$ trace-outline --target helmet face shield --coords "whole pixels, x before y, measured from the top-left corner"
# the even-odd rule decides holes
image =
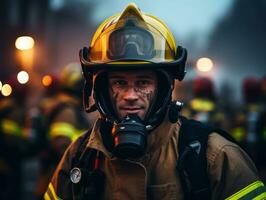
[[[135,27],[131,27],[133,28],[124,29],[120,29],[116,30],[110,35],[109,40],[108,47],[108,51],[107,53],[109,58],[114,60],[123,58],[124,59],[151,59],[154,55],[154,40],[152,34],[145,30]]]
[[[121,60],[126,60],[130,61],[133,60],[144,61],[153,63],[170,62],[175,60],[175,52],[171,50],[164,36],[157,30],[149,24],[144,24],[144,22],[135,18],[130,18],[126,20],[119,20],[116,25],[112,25],[110,26],[102,32],[101,36],[97,38],[94,44],[90,50],[90,54],[88,60],[94,63],[108,63]]]

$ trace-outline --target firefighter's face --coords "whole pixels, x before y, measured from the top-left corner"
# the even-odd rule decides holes
[[[135,71],[123,71],[111,72],[108,74],[109,92],[113,105],[118,116],[121,119],[130,114],[136,114],[142,119],[144,119],[146,113],[151,103],[154,98],[157,85],[157,77],[154,71],[146,70],[141,70]]]

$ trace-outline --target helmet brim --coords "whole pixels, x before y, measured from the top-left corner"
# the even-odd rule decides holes
[[[172,73],[173,78],[178,79],[179,81],[183,80],[184,77],[186,72],[185,70],[185,66],[187,57],[187,51],[186,49],[179,46],[177,50],[178,54],[177,59],[171,62],[164,62],[158,63],[148,62],[144,60],[136,59],[129,59],[131,60],[123,59],[118,59],[111,61],[113,62],[105,63],[96,63],[86,59],[87,58],[90,51],[91,50],[85,47],[81,49],[79,54],[82,67],[85,78],[92,74],[96,73],[103,70],[106,71],[110,71],[133,70],[137,70],[152,69],[150,70],[163,69],[169,71],[171,75]]]

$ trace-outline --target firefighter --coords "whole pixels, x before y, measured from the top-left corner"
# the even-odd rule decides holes
[[[265,155],[266,149],[266,76],[264,76],[260,81],[260,89],[261,93],[260,98],[260,110],[261,110],[259,114],[258,119],[256,123],[256,131],[258,134],[258,139],[257,137],[258,145],[258,167],[260,171],[262,177],[265,182],[266,180],[266,153]]]
[[[254,77],[245,77],[242,84],[243,105],[237,109],[232,121],[232,126],[231,131],[232,135],[242,146],[250,155],[257,165],[259,165],[258,154],[258,133],[256,129],[258,118],[261,111],[261,107],[259,102],[260,98],[260,87],[259,80]]]
[[[202,123],[186,119],[177,115],[181,104],[177,102],[170,102],[175,79],[182,80],[185,74],[186,50],[180,46],[176,46],[173,35],[164,23],[155,17],[139,10],[134,3],[128,5],[122,13],[113,16],[104,21],[99,27],[93,36],[90,48],[83,48],[79,53],[85,79],[84,95],[87,111],[99,110],[101,116],[95,123],[93,129],[77,139],[65,152],[53,176],[44,197],[46,199],[167,199],[183,199],[188,196],[192,199],[241,199],[247,198],[265,199],[266,195],[264,184],[260,181],[255,166],[244,151],[234,143],[226,139],[218,133],[203,134],[208,137],[202,143],[198,140],[186,140],[185,144],[177,140],[192,134],[202,131],[206,126]],[[191,165],[186,159],[197,162],[196,155],[202,155],[201,164]],[[188,168],[195,170],[202,169],[201,173],[195,173],[193,177],[187,175],[191,172]],[[95,105],[89,104],[89,98],[93,92]],[[188,185],[188,177],[192,179],[192,185]],[[207,183],[203,188],[197,187],[203,183]],[[200,178],[202,174],[206,174],[205,179]],[[188,148],[178,149],[183,145]]]
[[[214,126],[220,127],[226,130],[229,128],[227,118],[224,111],[220,108],[216,100],[217,97],[216,97],[214,85],[213,81],[209,78],[205,77],[198,77],[192,80],[192,92],[193,96],[192,98],[186,106],[182,109],[181,114],[189,118],[192,118],[201,122],[210,124]]]
[[[0,199],[9,199],[13,200],[21,199],[22,193],[22,168],[23,160],[28,157],[32,155],[31,147],[33,146],[30,140],[27,133],[24,129],[24,125],[26,113],[25,105],[27,96],[29,89],[27,85],[23,85],[19,84],[15,76],[11,76],[4,82],[9,84],[12,88],[12,93],[8,96],[1,96],[0,99],[0,144],[0,174],[1,180],[0,182],[1,186]]]
[[[71,142],[84,133],[85,129],[89,128],[94,119],[93,115],[98,115],[94,114],[88,117],[82,109],[82,93],[83,81],[80,66],[74,63],[71,63],[62,69],[57,76],[55,75],[52,76],[52,84],[44,90],[47,92],[41,102],[40,109],[43,120],[42,119],[43,128],[46,132],[46,143],[45,147],[41,153],[41,164],[40,175],[39,175],[35,192],[38,199],[42,199],[51,177],[58,163],[64,152],[70,144]]]

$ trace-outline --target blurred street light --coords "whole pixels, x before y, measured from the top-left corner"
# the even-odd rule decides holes
[[[23,69],[28,71],[31,72],[32,70],[34,58],[34,45],[35,43],[33,38],[29,36],[21,36],[16,39],[15,45],[17,49],[17,56],[19,63],[22,68]]]
[[[51,85],[53,80],[52,81],[52,77],[49,75],[45,75],[42,79],[42,84],[47,87]]]
[[[8,84],[4,84],[2,87],[2,88],[1,92],[3,96],[9,96],[12,92],[12,87]]]
[[[0,92],[2,88],[2,82],[0,80]]]
[[[213,62],[210,58],[204,57],[199,59],[198,58],[196,65],[197,69],[201,72],[210,72],[208,71],[212,70],[213,66]]]
[[[25,71],[20,71],[17,75],[17,79],[19,83],[24,84],[28,82],[29,78],[29,74]]]
[[[34,39],[32,37],[28,36],[20,36],[22,37],[18,37],[16,40],[15,45],[17,49],[22,50],[29,50],[33,48],[34,44]]]

